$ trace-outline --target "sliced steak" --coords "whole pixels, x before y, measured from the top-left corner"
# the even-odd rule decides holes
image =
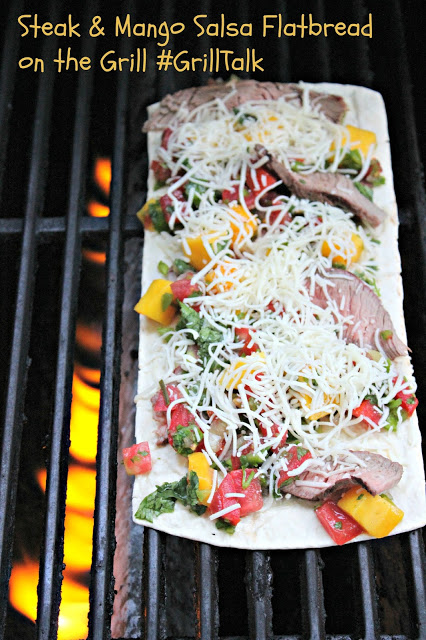
[[[188,88],[165,96],[161,102],[158,109],[144,124],[144,131],[160,130],[166,127],[184,104],[189,113],[196,108],[216,98],[225,99],[230,93],[234,92],[225,104],[230,110],[244,103],[251,101],[276,100],[283,97],[287,101],[296,106],[302,106],[303,100],[303,89],[295,84],[264,82],[252,80],[242,80],[231,83],[212,82],[205,86]],[[339,96],[309,91],[309,99],[312,106],[330,120],[334,122],[341,122],[347,109],[344,99]]]
[[[358,466],[350,471],[343,469],[341,473],[328,476],[324,474],[323,467],[311,467],[299,475],[293,483],[282,486],[281,491],[306,500],[319,501],[327,499],[338,500],[344,492],[357,485],[361,485],[373,495],[377,495],[393,488],[401,479],[403,472],[403,467],[399,463],[394,462],[383,456],[366,451],[354,451],[355,456],[364,462],[366,466]],[[350,461],[348,456],[341,456],[335,465],[328,469],[329,473],[338,470],[341,463]],[[299,485],[298,482],[321,483],[322,486]]]
[[[292,194],[298,197],[330,204],[351,211],[362,221],[376,227],[384,221],[386,213],[363,195],[355,186],[352,180],[340,173],[316,172],[308,174],[293,172],[278,161],[261,145],[257,145],[256,149],[261,157],[266,155],[270,159],[265,166],[283,181]]]
[[[390,316],[383,306],[381,301],[374,291],[362,280],[350,272],[333,268],[325,271],[324,285],[316,283],[311,299],[314,304],[324,309],[334,303],[333,307],[338,310],[339,314],[344,317],[352,317],[351,324],[346,323],[344,327],[343,336],[346,341],[365,347],[377,349],[376,334],[378,329],[377,340],[386,355],[391,359],[407,354],[408,348],[399,338],[396,333]]]

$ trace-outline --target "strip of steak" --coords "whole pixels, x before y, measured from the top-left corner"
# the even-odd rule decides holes
[[[363,195],[355,186],[352,180],[343,174],[326,172],[314,172],[309,174],[293,172],[278,161],[262,145],[256,145],[260,157],[268,156],[269,160],[265,166],[282,180],[291,193],[298,197],[330,204],[350,211],[356,215],[361,221],[366,222],[375,227],[381,224],[385,218],[385,212]]]
[[[327,499],[338,500],[342,494],[354,486],[361,485],[373,495],[377,495],[393,488],[401,479],[403,472],[403,468],[399,463],[394,462],[383,456],[366,451],[352,451],[355,456],[364,462],[366,466],[358,466],[349,472],[343,468],[341,473],[325,476],[323,467],[311,467],[305,471],[292,483],[281,487],[281,491],[306,500],[319,501]],[[348,456],[340,456],[335,465],[330,465],[329,473],[338,469],[341,462],[349,462]],[[314,487],[296,484],[296,481],[324,483],[328,486]]]
[[[267,82],[261,82],[253,80],[241,80],[236,82],[226,83],[214,81],[205,86],[188,88],[166,95],[161,101],[158,109],[144,124],[144,131],[161,130],[169,124],[183,104],[189,112],[202,105],[216,98],[225,99],[230,93],[234,92],[232,96],[227,100],[226,104],[229,110],[250,101],[276,100],[283,97],[287,102],[299,107],[303,104],[303,89],[295,84]],[[309,98],[311,106],[320,112],[330,120],[336,123],[341,122],[347,109],[344,99],[339,96],[309,91]]]
[[[352,316],[352,323],[344,326],[343,336],[346,341],[368,348],[377,349],[376,334],[378,329],[377,341],[386,355],[391,359],[407,354],[408,348],[399,338],[396,333],[390,316],[383,306],[381,301],[376,294],[368,285],[355,275],[347,271],[332,268],[325,271],[324,285],[316,283],[311,299],[314,304],[325,310],[332,302],[340,315],[345,317]]]

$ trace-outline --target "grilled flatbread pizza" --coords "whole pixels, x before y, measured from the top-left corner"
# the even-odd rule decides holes
[[[147,124],[150,165],[148,199],[138,214],[145,227],[142,296],[135,308],[141,315],[136,430],[136,445],[124,451],[126,470],[135,476],[133,501],[134,521],[169,533],[222,546],[255,549],[277,549],[319,547],[399,533],[425,525],[426,515],[421,439],[415,410],[418,402],[406,342],[397,236],[398,227],[385,108],[380,94],[362,87],[331,84],[310,85],[236,81],[181,91],[150,107]]]

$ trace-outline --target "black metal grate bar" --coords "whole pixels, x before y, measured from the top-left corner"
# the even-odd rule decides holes
[[[266,640],[272,636],[272,571],[271,571],[269,554],[262,551],[253,551],[247,553],[246,560],[246,587],[248,604],[249,622],[249,632],[251,640]]]
[[[50,218],[37,218],[35,225],[35,232],[41,241],[51,240],[53,236],[65,235],[67,222],[64,217],[52,217]],[[83,237],[87,237],[94,236],[101,237],[109,232],[110,224],[109,217],[100,218],[90,217],[83,217],[80,221],[80,230]],[[0,219],[0,238],[5,238],[18,237],[22,234],[24,226],[24,221],[20,219],[6,218],[8,219]],[[138,219],[133,215],[124,217],[124,224],[123,231],[126,236],[134,236],[138,234],[142,234],[142,226]]]
[[[307,606],[306,617],[307,636],[312,640],[325,640],[325,622],[324,597],[321,570],[322,561],[318,550],[311,549],[304,552],[304,558],[305,562],[304,571],[304,589],[306,592],[306,602]]]
[[[17,481],[23,421],[22,411],[28,364],[28,354],[36,255],[36,220],[41,208],[46,176],[45,162],[53,95],[54,75],[53,65],[49,66],[41,76],[38,89],[27,196],[20,263],[14,327],[11,354],[9,380],[7,392],[1,463],[0,494],[0,503],[3,507],[0,511],[0,636],[3,631],[5,619],[11,563],[11,552],[13,537],[15,514]],[[53,55],[55,44],[54,39],[46,39],[43,48],[43,58],[50,59]],[[50,13],[54,21],[57,16],[56,2],[51,2]]]
[[[377,597],[375,585],[374,566],[371,543],[366,542],[357,544],[360,579],[363,618],[364,632],[363,636],[365,640],[375,640],[379,634],[379,629],[377,605]]]
[[[217,565],[217,550],[209,545],[204,543],[196,543],[197,561],[197,590],[196,594],[197,602],[197,612],[198,624],[197,637],[201,640],[215,640],[217,637],[217,633],[219,614],[218,610]]]
[[[409,538],[410,551],[411,557],[412,573],[414,580],[414,589],[416,610],[417,614],[418,638],[426,638],[426,610],[425,606],[426,598],[426,585],[425,578],[426,574],[425,557],[421,530],[417,530],[408,534]]]
[[[147,640],[157,640],[161,637],[160,630],[161,583],[162,569],[162,555],[160,534],[156,530],[149,528],[145,528],[144,534],[148,540],[146,545],[148,562],[146,566],[144,580],[145,580],[144,597],[144,638]]]
[[[57,631],[62,573],[65,505],[65,490],[67,475],[72,377],[72,363],[81,253],[81,238],[79,232],[79,224],[84,196],[85,176],[87,161],[88,134],[93,77],[93,72],[80,74],[77,94],[69,198],[61,299],[61,310],[56,377],[54,418],[51,442],[50,460],[46,485],[46,515],[44,549],[41,556],[37,623],[37,636],[39,640],[45,640],[56,635]],[[92,58],[95,50],[96,40],[86,35],[82,48],[84,54]],[[83,33],[87,34],[90,23],[90,17],[96,13],[98,2],[89,2]]]
[[[0,73],[0,130],[2,134],[0,137],[0,198],[2,192],[6,153],[9,139],[10,129],[8,125],[11,112],[10,105],[13,94],[15,76],[17,68],[17,61],[19,49],[19,26],[17,21],[17,17],[22,14],[23,0],[19,0],[12,4],[8,21],[2,54],[2,65]]]
[[[125,209],[124,202],[125,193],[123,188],[126,151],[126,127],[129,80],[129,72],[125,69],[119,74],[116,107],[116,119],[112,165],[110,224],[110,234],[107,255],[107,286],[103,346],[104,355],[101,373],[101,393],[98,437],[96,491],[93,543],[93,553],[90,597],[89,638],[107,638],[110,634],[110,617],[112,612],[113,592],[113,572],[114,532],[117,450],[119,385],[120,381],[121,327],[122,278],[121,267],[123,218]],[[131,49],[131,39],[124,38],[120,51],[120,56],[129,57]]]

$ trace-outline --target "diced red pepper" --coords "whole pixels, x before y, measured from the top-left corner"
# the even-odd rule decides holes
[[[199,290],[198,286],[191,283],[190,279],[181,279],[171,283],[171,288],[174,298],[178,300],[183,302],[184,299],[189,297],[192,293],[200,291]]]
[[[280,309],[279,315],[283,316],[285,312],[285,308],[281,304],[279,301],[270,301],[266,307],[266,309],[272,312],[276,312],[281,306],[281,311]]]
[[[327,501],[315,511],[318,518],[324,528],[337,545],[342,545],[356,537],[362,533],[363,529],[352,517],[347,514],[335,503],[331,501]]]
[[[235,334],[239,341],[244,341],[244,345],[242,346],[240,351],[240,355],[249,355],[259,350],[259,346],[253,341],[253,335],[255,332],[255,330],[242,327],[243,328],[235,328]]]
[[[163,132],[161,140],[161,147],[167,150],[170,137],[173,133],[172,129],[167,127]]]
[[[271,186],[277,182],[277,178],[261,167],[256,170],[256,179],[259,186],[257,188],[253,179],[252,179],[250,170],[247,172],[246,183],[252,192],[253,191],[256,195],[262,191],[266,188]]]
[[[149,472],[152,468],[152,464],[150,450],[148,442],[142,442],[123,449],[123,461],[127,474],[132,475],[137,475]]]
[[[178,426],[186,427],[192,422],[194,422],[194,416],[187,408],[183,403],[179,403],[172,409],[171,413],[170,424],[168,428],[168,436],[169,444],[173,445],[173,436],[177,431]]]
[[[159,182],[164,183],[171,177],[171,171],[165,164],[160,162],[154,159],[151,163],[151,168],[154,174],[155,179]]]
[[[244,517],[253,512],[260,510],[263,505],[263,501],[261,487],[259,479],[253,477],[257,470],[248,468],[243,470],[241,469],[231,471],[228,475],[229,475],[233,478],[235,486],[235,492],[240,493],[244,493],[244,497],[235,498],[241,506],[240,518]]]
[[[403,410],[407,412],[409,418],[413,414],[417,407],[419,402],[416,396],[412,391],[408,389],[404,389],[399,391],[395,396],[396,399],[401,399],[401,406]],[[396,383],[397,377],[393,378],[393,383]]]
[[[362,401],[361,405],[353,410],[353,416],[358,417],[369,418],[374,424],[378,424],[383,414],[370,400],[366,399]],[[369,426],[372,426],[366,421],[364,422]]]
[[[308,460],[312,457],[311,453],[302,447],[293,445],[289,449],[286,455],[288,460],[287,465],[287,470],[280,471],[278,483],[278,487],[279,487],[286,483],[288,484],[296,479],[296,476],[289,476],[288,472],[296,469],[302,465],[304,461]]]
[[[153,408],[155,412],[167,411],[168,405],[167,405],[162,391],[161,390],[154,396],[153,403]],[[175,385],[169,384],[166,387],[168,396],[171,404],[175,400],[182,398],[182,395],[178,388]]]
[[[215,492],[210,505],[210,512],[213,514],[218,512],[237,503],[241,504],[238,499],[234,497],[230,498],[226,497],[226,494],[236,492],[235,482],[230,472],[225,477]],[[240,521],[241,515],[241,508],[237,508],[224,515],[222,519],[235,526]]]

